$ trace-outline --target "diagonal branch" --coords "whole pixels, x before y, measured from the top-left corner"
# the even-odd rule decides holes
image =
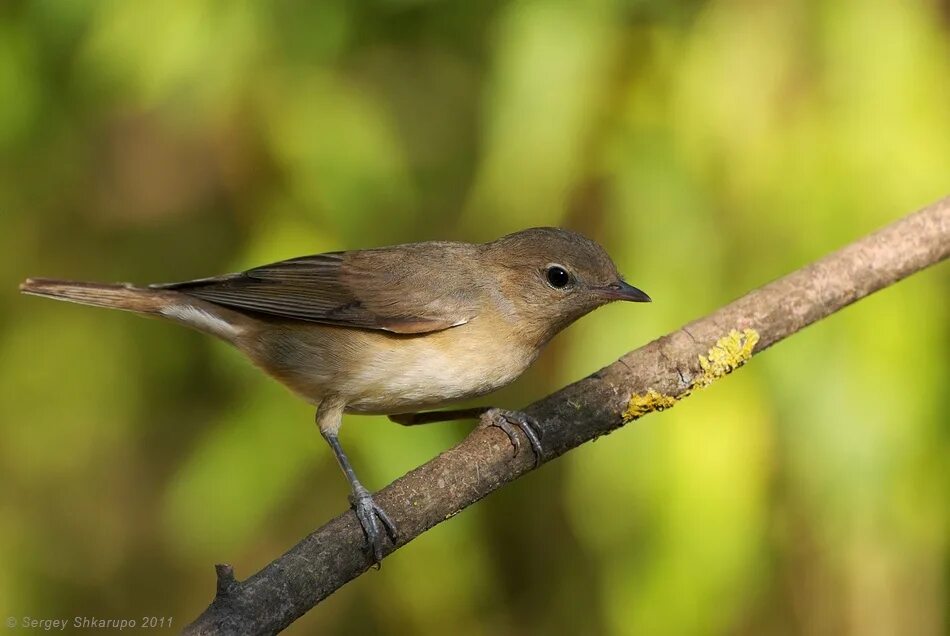
[[[545,462],[647,413],[673,406],[676,402],[742,365],[748,358],[813,323],[870,294],[950,256],[950,196],[749,294],[709,315],[622,357],[619,361],[529,406],[525,411],[541,423]],[[185,631],[192,634],[273,633],[281,630],[370,566],[363,549],[364,536],[355,515],[349,510],[309,535],[279,558],[245,581],[236,581],[230,566],[217,566],[218,584],[215,600]],[[533,468],[531,452],[512,457],[508,437],[496,428],[479,428],[456,446],[399,479],[373,496],[400,528],[400,546]]]

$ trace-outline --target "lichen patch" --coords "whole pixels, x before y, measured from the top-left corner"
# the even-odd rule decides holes
[[[752,356],[754,348],[760,337],[757,331],[752,329],[745,329],[742,333],[734,329],[726,336],[719,339],[714,347],[709,350],[707,356],[699,356],[699,361],[702,372],[700,376],[694,380],[691,389],[703,388],[718,379],[730,373],[741,366]]]
[[[645,394],[636,394],[632,396],[622,416],[624,421],[627,422],[638,418],[647,413],[654,411],[661,411],[674,406],[678,398],[662,394],[650,388]]]
[[[695,390],[704,388],[720,378],[740,367],[753,355],[754,348],[761,336],[755,329],[746,329],[741,332],[734,329],[725,336],[719,339],[706,355],[699,355],[699,364],[701,372],[691,383],[688,388],[676,396],[663,394],[651,388],[646,393],[632,395],[622,415],[623,422],[629,422],[653,411],[661,411],[674,406],[676,402],[688,396]]]

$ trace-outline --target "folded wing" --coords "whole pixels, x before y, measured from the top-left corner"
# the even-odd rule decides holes
[[[468,252],[476,246],[453,243],[423,243],[374,250],[328,253],[291,259],[255,268],[242,273],[170,284],[154,285],[153,288],[171,289],[230,308],[269,316],[356,328],[381,330],[405,334],[423,333],[442,330],[465,323],[477,315],[479,288],[472,283],[473,260]]]

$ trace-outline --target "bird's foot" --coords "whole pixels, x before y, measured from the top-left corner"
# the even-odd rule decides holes
[[[370,493],[361,485],[357,483],[350,498],[351,505],[362,527],[366,540],[366,548],[368,555],[372,558],[374,567],[379,568],[383,555],[383,535],[387,535],[394,544],[397,540],[398,535],[394,524],[385,511],[375,503]]]
[[[485,412],[481,418],[480,427],[496,427],[501,429],[508,437],[514,449],[514,455],[519,454],[521,447],[521,441],[518,431],[520,430],[528,440],[533,451],[535,460],[535,467],[539,466],[542,455],[542,449],[540,441],[542,432],[536,420],[521,412],[492,408]]]

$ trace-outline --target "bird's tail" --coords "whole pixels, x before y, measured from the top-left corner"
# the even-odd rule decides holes
[[[137,287],[127,283],[109,284],[37,278],[29,278],[18,287],[22,293],[93,306],[124,310],[138,313],[163,317],[231,341],[239,335],[250,320],[244,315],[176,291]]]
[[[151,290],[135,287],[129,284],[106,284],[38,278],[29,278],[20,285],[20,291],[26,294],[45,297],[88,305],[125,310],[141,313],[159,313],[169,303],[168,299]]]

